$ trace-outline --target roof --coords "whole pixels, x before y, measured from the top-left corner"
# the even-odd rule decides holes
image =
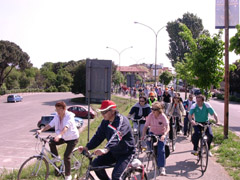
[[[125,66],[121,66],[119,67],[118,65],[117,69],[118,71],[125,72],[141,72],[145,73],[149,72],[140,67],[136,67],[135,65],[135,67]]]

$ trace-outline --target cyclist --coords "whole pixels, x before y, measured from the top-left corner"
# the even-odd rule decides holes
[[[169,123],[167,118],[163,111],[163,105],[159,102],[157,101],[152,104],[152,111],[146,119],[146,122],[143,131],[142,140],[143,140],[145,135],[148,128],[149,126],[150,128],[150,133],[159,136],[160,140],[159,139],[156,152],[157,156],[157,164],[161,175],[166,175],[165,168],[166,161],[165,154],[165,150],[166,138],[169,131]]]
[[[177,95],[176,94],[173,98],[173,102],[169,105],[166,113],[168,116],[176,116],[176,122],[177,132],[182,133],[182,129],[183,127],[181,119],[181,117],[186,115],[186,113],[182,103],[180,100],[179,96]],[[170,119],[170,123],[172,123],[172,117]]]
[[[75,115],[73,113],[66,110],[66,106],[65,102],[61,101],[55,104],[56,111],[57,113],[54,117],[52,121],[42,129],[37,131],[38,134],[47,130],[53,127],[55,127],[55,131],[57,135],[54,139],[55,140],[51,140],[49,144],[51,152],[55,155],[58,156],[58,152],[56,146],[56,145],[60,145],[66,143],[67,145],[64,155],[65,173],[65,180],[71,180],[72,178],[70,174],[71,167],[70,158],[72,151],[78,142],[79,134],[79,132],[76,126],[74,118]],[[58,173],[55,169],[55,175],[58,176]]]
[[[171,96],[168,92],[168,88],[166,88],[164,93],[162,97],[163,97],[163,99],[165,111],[165,113],[167,109],[169,104],[171,103]]]
[[[151,110],[150,106],[149,105],[148,103],[147,105],[147,98],[144,96],[140,97],[139,98],[139,102],[134,105],[131,109],[128,115],[128,119],[129,118],[133,115],[134,115],[134,119],[142,119],[140,118],[144,117],[144,120],[140,120],[139,122],[140,130],[140,137],[142,136],[142,132],[145,122],[145,118],[150,114]],[[139,129],[138,128],[138,126],[137,122],[133,122],[133,128]],[[144,143],[141,145],[145,146],[145,143]]]
[[[175,96],[174,89],[175,88],[171,87],[169,93],[172,98]]]
[[[157,101],[156,94],[157,93],[151,92],[149,94],[148,103],[150,106],[151,107],[153,102]]]
[[[189,128],[189,120],[188,115],[191,107],[195,102],[193,99],[193,95],[191,94],[190,93],[188,99],[183,102],[183,105],[186,111],[186,115],[184,119],[184,136],[188,135],[187,134],[187,132]]]
[[[97,147],[106,139],[108,141],[104,149],[96,149],[94,152],[98,157],[93,160],[93,167],[115,164],[112,174],[112,180],[119,180],[132,157],[135,152],[134,144],[134,140],[130,124],[127,118],[119,113],[116,108],[117,108],[116,104],[112,101],[108,100],[104,100],[101,105],[99,110],[104,118],[98,128],[95,134],[92,138],[87,144],[86,147],[79,146],[79,151],[81,152],[84,150],[91,150]],[[107,174],[105,170],[99,170],[95,172],[99,179],[107,180],[110,179]]]
[[[192,138],[192,142],[194,146],[193,149],[192,154],[197,155],[198,143],[201,136],[201,132],[200,129],[201,127],[196,125],[196,121],[198,123],[204,123],[208,122],[208,114],[213,115],[217,124],[218,124],[218,117],[216,113],[209,103],[205,102],[204,103],[204,99],[203,95],[198,95],[196,98],[196,103],[192,105],[188,117],[194,127],[194,132]],[[208,127],[207,131],[206,129],[206,134],[208,138],[208,141],[209,155],[211,158],[212,154],[210,151],[210,147],[213,137],[213,135],[211,127]],[[193,114],[195,116],[195,120],[192,119]]]

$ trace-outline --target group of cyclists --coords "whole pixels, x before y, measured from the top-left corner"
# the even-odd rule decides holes
[[[120,180],[125,170],[135,153],[135,144],[131,125],[129,119],[132,115],[134,119],[142,119],[139,123],[141,140],[144,140],[144,138],[147,133],[156,135],[159,139],[157,146],[157,165],[159,169],[160,175],[166,175],[165,167],[166,163],[165,150],[165,146],[168,139],[169,132],[171,131],[170,125],[172,116],[177,116],[177,129],[180,134],[183,130],[186,136],[189,120],[194,125],[208,121],[208,114],[214,115],[216,121],[218,124],[218,118],[216,113],[210,105],[211,104],[204,102],[204,98],[201,94],[196,97],[196,102],[193,101],[193,96],[191,93],[188,99],[183,102],[179,94],[175,93],[172,87],[169,91],[167,87],[161,95],[152,88],[147,94],[139,91],[139,100],[131,109],[127,117],[119,113],[117,109],[117,105],[112,100],[106,100],[102,101],[101,106],[98,110],[103,117],[102,121],[94,135],[88,143],[84,146],[78,146],[79,152],[95,149],[94,152],[97,156],[94,160],[92,166],[109,165],[115,163],[111,179],[114,180]],[[64,155],[64,164],[66,165],[65,176],[65,180],[71,180],[72,178],[70,174],[70,153],[76,145],[79,139],[77,128],[75,128],[74,118],[74,114],[67,111],[65,102],[56,102],[56,114],[52,122],[43,129],[37,131],[38,134],[55,126],[55,131],[57,135],[50,144],[52,154],[58,155],[56,145],[66,143],[67,145]],[[198,146],[198,142],[201,135],[198,126],[194,126],[194,133],[192,137],[192,141],[194,146],[192,153],[196,155]],[[105,170],[100,170],[95,172],[99,179],[108,180],[109,178]],[[211,127],[209,127],[207,132],[209,149],[213,137]],[[107,139],[105,147],[101,149],[96,148]],[[147,150],[149,148],[149,144],[147,142],[142,146],[147,146]],[[184,117],[184,123],[182,123],[182,117]],[[133,124],[133,126],[137,126],[139,124]],[[211,155],[210,150],[208,155]]]

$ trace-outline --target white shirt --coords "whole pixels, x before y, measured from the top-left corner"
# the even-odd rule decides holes
[[[63,134],[62,138],[66,141],[78,139],[79,137],[79,132],[76,126],[74,118],[75,114],[66,110],[64,118],[63,117],[61,125],[60,123],[60,119],[58,115],[55,115],[54,118],[49,124],[51,127],[55,127],[55,131],[57,135],[65,128],[63,127],[68,127],[67,131]]]

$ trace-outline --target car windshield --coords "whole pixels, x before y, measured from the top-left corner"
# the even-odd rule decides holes
[[[8,98],[13,98],[14,96],[13,95],[9,95]]]
[[[44,116],[43,118],[42,116],[42,121],[44,119],[49,121],[50,120],[51,120],[55,117],[51,116]]]

